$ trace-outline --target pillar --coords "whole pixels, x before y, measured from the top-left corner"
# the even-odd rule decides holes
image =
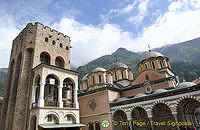
[[[63,86],[59,86],[58,89],[58,97],[59,107],[62,108],[63,108],[62,94],[62,90]]]
[[[77,89],[78,87],[76,82],[75,84],[74,88],[75,86],[74,91],[74,103],[76,104],[76,108],[79,109],[79,105],[77,95]]]
[[[154,126],[153,123],[151,125],[152,120],[153,121],[153,117],[149,116],[151,117],[148,117],[149,121],[148,127],[150,130],[154,130]]]
[[[173,116],[175,120],[175,122],[178,122],[177,115],[177,113],[173,113]],[[175,125],[177,126],[175,126],[177,130],[180,130],[179,126]]]
[[[39,107],[44,107],[44,91],[45,83],[40,83],[40,91],[39,95],[40,93],[39,100]]]
[[[106,74],[104,72],[103,75],[104,83],[106,83]]]
[[[126,70],[125,68],[126,78],[129,79],[127,68]]]

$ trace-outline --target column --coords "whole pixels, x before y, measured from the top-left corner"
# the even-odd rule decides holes
[[[175,122],[178,122],[177,115],[177,113],[173,113],[173,116],[175,120]],[[175,126],[177,130],[180,130],[179,126]]]
[[[151,121],[153,121],[153,117],[149,116],[151,117],[148,117],[149,121],[148,127],[150,130],[154,130],[154,127],[153,122],[151,125]]]
[[[36,102],[35,101],[36,95],[36,87],[38,86],[33,86],[32,91],[32,103]]]
[[[126,68],[125,70],[126,74],[126,78],[129,79],[128,72]]]
[[[74,90],[74,102],[76,105],[77,110],[79,107],[77,95],[77,89],[78,87],[76,82]]]
[[[62,108],[63,108],[62,94],[62,90],[63,86],[59,86],[58,89],[58,97],[59,107]]]
[[[104,72],[103,75],[104,83],[106,83],[106,74]]]
[[[32,108],[33,104],[35,101],[35,95],[36,97],[35,93],[36,87],[34,86],[32,86],[32,93],[31,97],[30,110]]]
[[[44,89],[45,83],[40,83],[40,91],[39,95],[40,93],[39,100],[39,105],[38,103],[39,107],[44,107]]]

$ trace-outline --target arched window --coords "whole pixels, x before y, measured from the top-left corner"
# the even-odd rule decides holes
[[[100,124],[101,123],[97,122],[95,124],[95,130],[100,130]]]
[[[48,38],[46,36],[45,41],[46,42],[48,42]]]
[[[53,39],[52,44],[55,45],[56,41],[55,43],[55,39],[54,41]]]
[[[89,123],[88,130],[94,130],[94,128],[93,123]]]
[[[99,75],[99,83],[101,83],[102,82],[101,75]]]
[[[147,81],[148,79],[149,81],[149,76],[147,75],[145,75]]]
[[[95,83],[95,76],[92,76],[92,81],[94,85]]]
[[[163,68],[163,64],[162,60],[159,60],[160,64],[160,67]]]
[[[65,117],[66,123],[71,123],[69,124],[76,123],[75,117],[73,115],[69,114],[68,113]]]
[[[69,48],[70,47],[66,46],[66,50],[69,50]]]
[[[117,80],[117,72],[115,72],[115,80]]]
[[[50,65],[50,59],[51,59],[49,54],[46,52],[42,52],[40,55],[40,62],[45,64]]]
[[[63,46],[64,45],[60,43],[60,47],[62,48]]]
[[[64,59],[63,58],[59,56],[60,57],[56,57],[55,61],[55,65],[59,67],[64,68],[65,62],[64,64]]]
[[[63,81],[63,85],[62,98],[64,107],[75,107],[75,104],[73,104],[74,102],[74,89],[75,85],[73,80],[69,78],[67,78]]]
[[[153,69],[156,69],[155,64],[155,62],[153,61],[151,62],[152,64]]]
[[[148,67],[147,63],[146,65],[145,63],[145,69],[149,68]]]
[[[58,124],[59,122],[59,121],[56,115],[52,114],[50,114],[45,117],[46,122],[53,124]]]
[[[54,106],[54,107],[58,106],[58,89],[59,81],[58,77],[57,77],[54,75],[48,75],[46,78],[46,83],[44,89],[45,105],[46,106]]]
[[[31,118],[30,129],[31,130],[36,130],[36,116],[34,116]]]

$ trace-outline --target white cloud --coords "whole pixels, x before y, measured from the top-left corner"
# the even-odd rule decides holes
[[[128,20],[135,25],[139,25],[144,18],[145,15],[146,17],[147,13],[147,12],[150,0],[143,0],[145,1],[140,1],[139,5],[138,6],[138,14],[135,16],[130,17]]]
[[[141,35],[138,39],[138,41],[145,41],[149,43],[154,47],[159,47],[163,45],[175,43],[184,41],[200,37],[200,10],[197,5],[192,8],[188,8],[195,3],[196,3],[200,4],[199,0],[193,1],[195,0],[180,0],[182,1],[172,2],[169,6],[169,11],[164,14],[157,19],[155,23],[148,27],[144,29]]]
[[[118,11],[123,14],[125,13],[128,13],[133,10],[133,9],[137,3],[138,1],[139,0],[135,0],[135,2],[134,0],[132,4],[128,4],[126,7],[121,10]]]
[[[134,37],[132,33],[124,31],[118,25],[109,23],[109,22],[97,26],[91,25],[86,25],[81,23],[77,21],[72,18],[64,17],[58,22],[51,25],[51,27],[56,29],[71,37],[72,43],[72,54],[71,58],[72,64],[77,66],[82,65],[90,61],[103,55],[109,54],[113,52],[120,47],[124,47],[129,50],[136,51],[140,51],[147,50],[147,44],[151,44],[151,48],[160,47],[163,45],[180,42],[192,39],[200,36],[200,4],[199,0],[183,0],[181,1],[177,1],[177,3],[172,2],[169,6],[167,11],[162,15],[151,25],[143,29],[138,35],[138,37]],[[17,34],[19,30],[17,29],[13,20],[11,16],[4,15],[0,12],[0,49],[1,47],[0,56],[5,58],[1,60],[1,67],[6,67],[9,59],[10,50],[12,41]],[[147,4],[142,4],[139,9],[140,9],[141,14],[145,15],[147,8]],[[114,12],[117,10],[113,10]]]
[[[80,65],[88,62],[105,54],[107,54],[111,53],[121,46],[126,47],[131,45],[132,44],[128,44],[132,41],[131,33],[125,32],[122,31],[119,26],[112,24],[106,24],[97,26],[87,25],[82,24],[70,18],[63,18],[60,22],[60,23],[53,24],[52,27],[57,29],[70,36],[72,41],[72,47],[73,45],[72,51],[72,55],[71,60],[74,66],[75,65]]]
[[[0,11],[0,52],[1,62],[0,67],[8,67],[10,52],[12,44],[12,40],[16,37],[19,31],[15,26],[15,23],[12,17],[13,16],[11,16],[7,14],[2,11]]]

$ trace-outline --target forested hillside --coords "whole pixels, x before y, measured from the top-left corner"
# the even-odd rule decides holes
[[[185,79],[187,81],[191,81],[199,77],[200,77],[200,38],[199,38],[176,44],[169,45],[158,48],[152,50],[157,51],[170,58],[172,69],[176,75],[178,75],[181,79]],[[79,77],[79,82],[85,74],[89,73],[89,72],[97,67],[102,67],[106,69],[108,69],[111,64],[115,62],[116,62],[116,56],[118,60],[118,61],[122,62],[128,65],[133,71],[133,75],[136,76],[137,72],[136,64],[142,59],[146,52],[140,52],[136,53],[131,51],[129,51],[124,48],[119,48],[119,49],[110,55],[106,55],[96,59],[84,65],[77,68],[77,71],[81,73]],[[7,69],[0,69],[0,94],[2,95],[4,89]],[[72,66],[73,70],[75,70],[74,66],[73,68]]]
[[[164,46],[160,48],[152,49],[155,51],[157,51],[170,58],[171,63],[174,73],[187,81],[191,81],[198,77],[200,77],[200,38],[198,38],[192,40],[180,43]],[[80,72],[81,72],[80,79],[86,74],[95,68],[99,66],[100,67],[104,67],[106,70],[113,63],[115,62],[116,57],[118,57],[118,61],[122,62],[126,64],[133,70],[133,74],[135,75],[137,74],[137,70],[136,66],[138,62],[142,59],[146,52],[142,52],[136,53],[129,51],[123,48],[119,48],[118,50],[110,55],[106,55],[94,60],[83,66],[81,66],[76,70]]]

